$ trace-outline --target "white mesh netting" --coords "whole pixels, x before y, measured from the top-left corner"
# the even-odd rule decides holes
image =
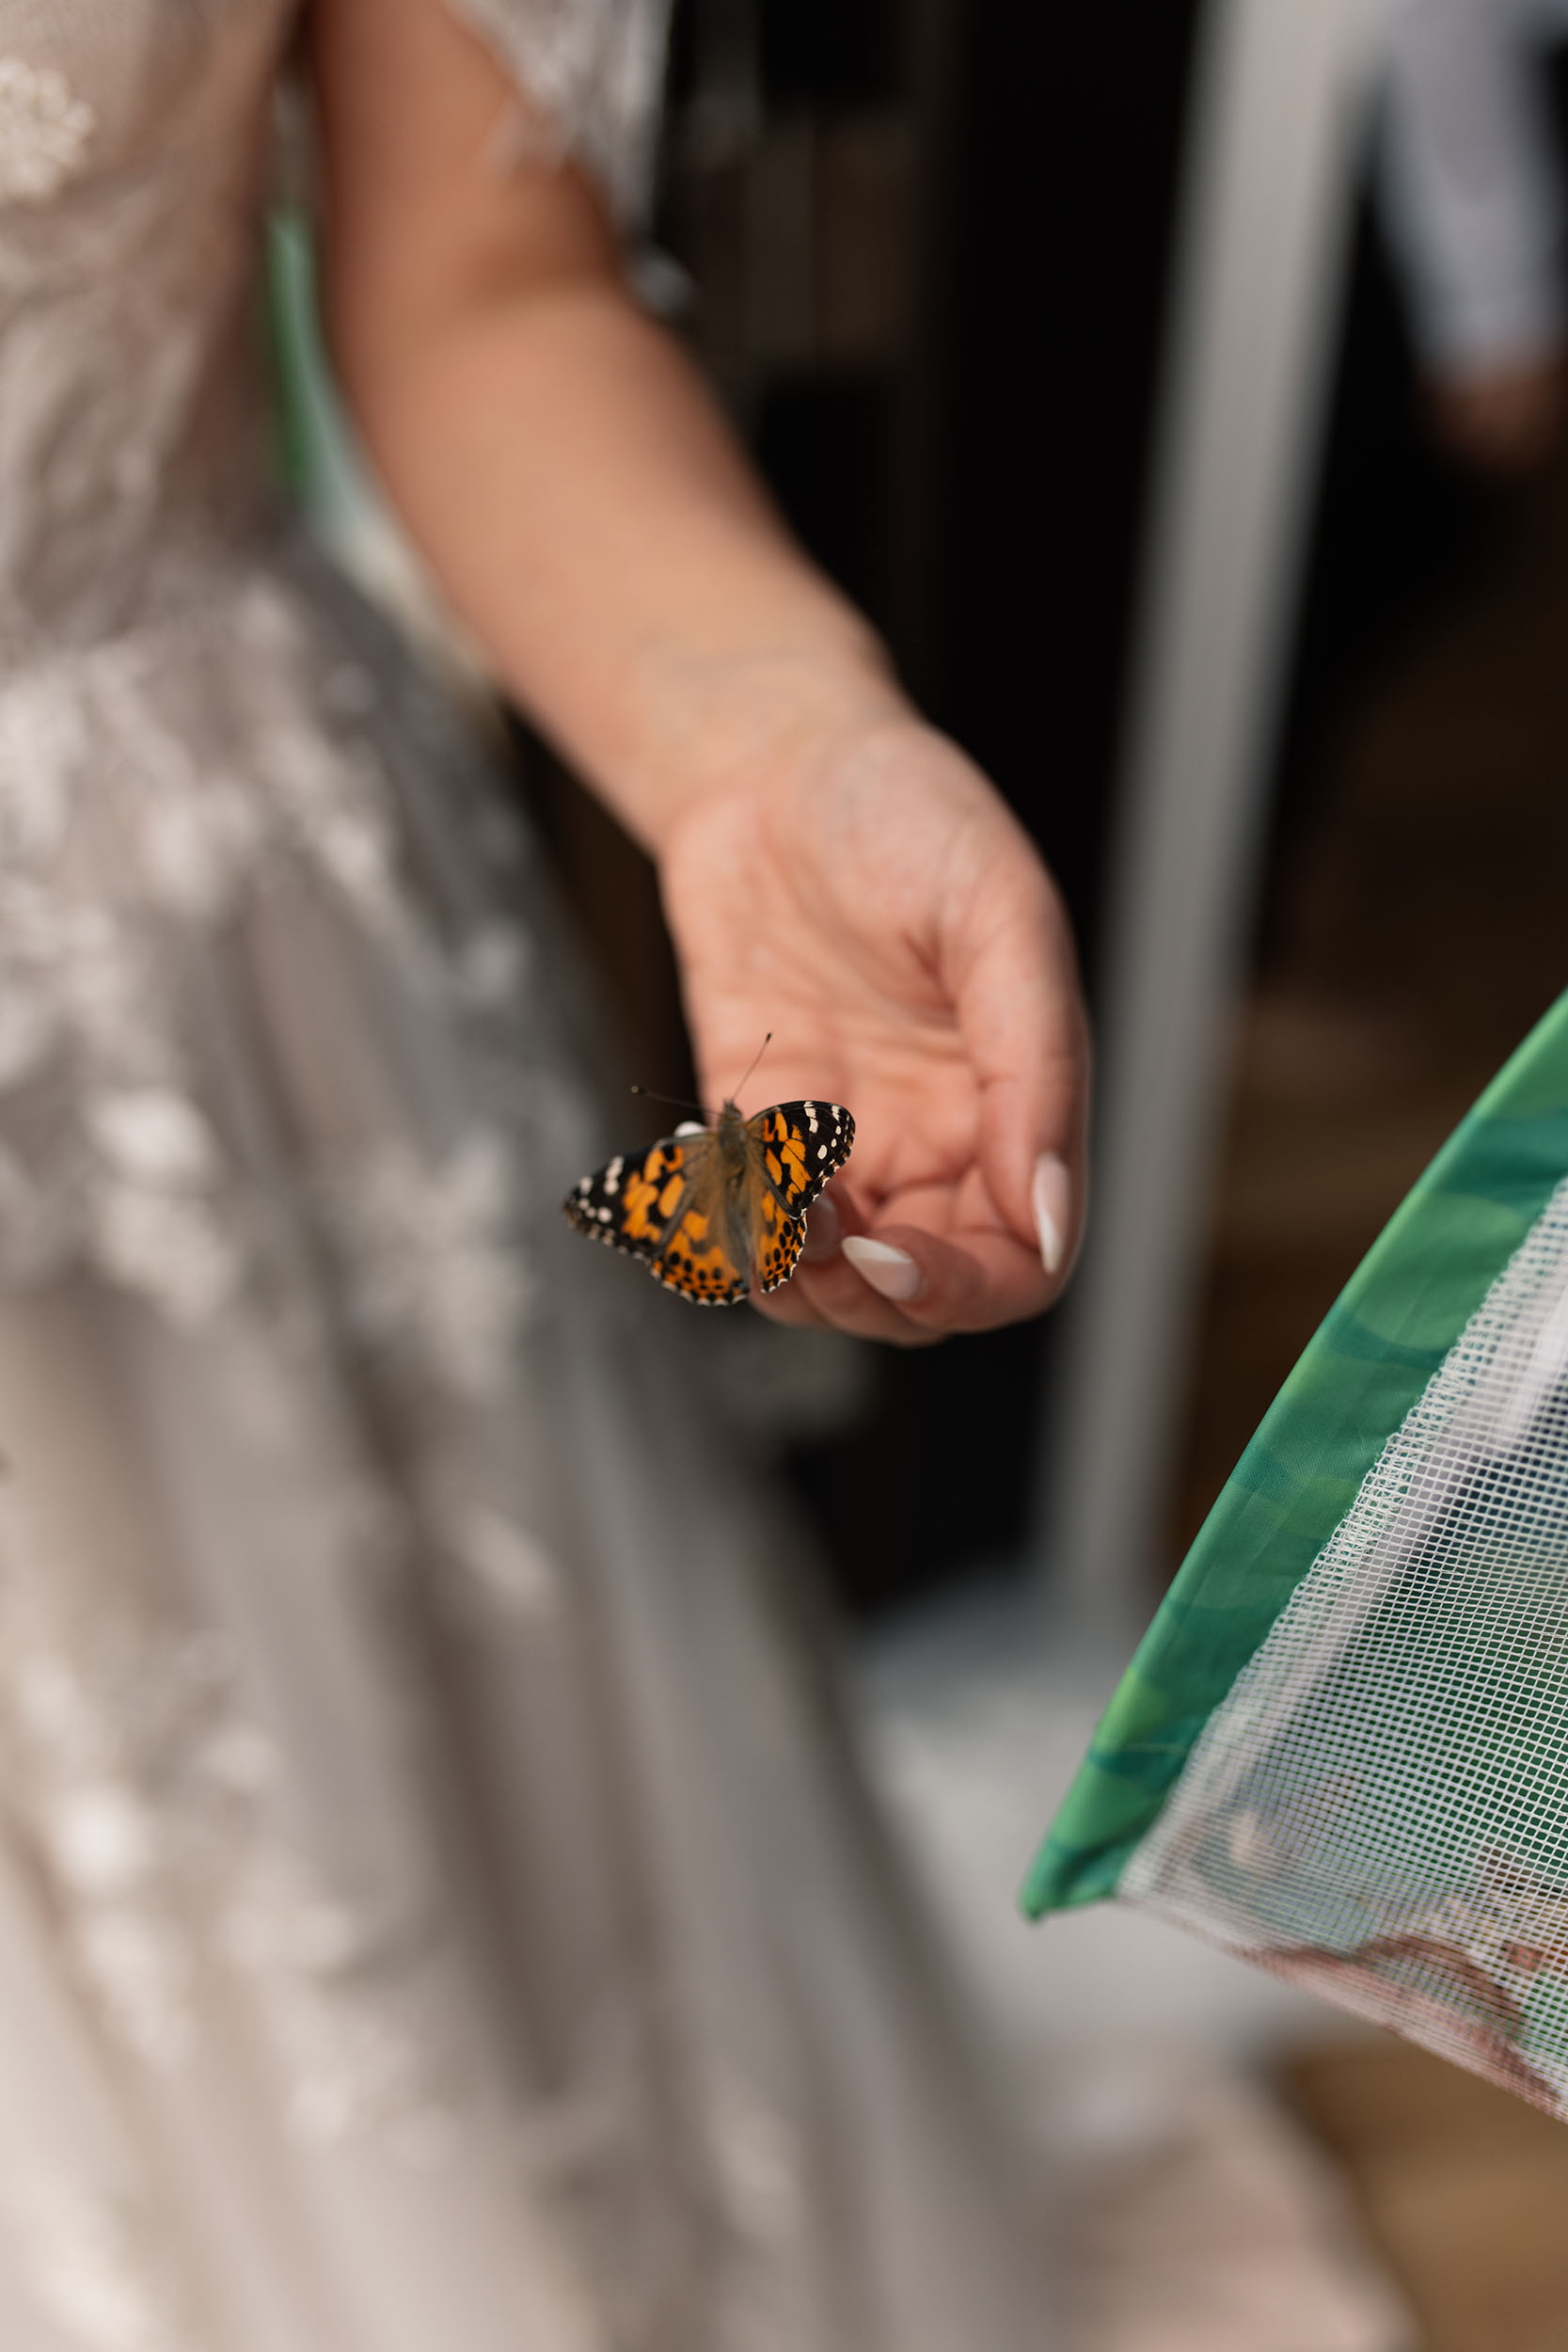
[[[1366,1479],[1356,1502],[1207,1727],[1178,1785],[1122,1878],[1119,1894],[1401,2032],[1568,2117],[1568,1182],[1563,1183]]]

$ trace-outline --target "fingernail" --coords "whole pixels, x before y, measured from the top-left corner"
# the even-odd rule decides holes
[[[1032,1203],[1042,1263],[1048,1275],[1055,1276],[1063,1266],[1070,1211],[1071,1181],[1066,1162],[1055,1152],[1043,1153],[1036,1163],[1032,1184]]]
[[[842,1251],[872,1289],[890,1300],[902,1301],[911,1299],[925,1288],[925,1278],[916,1261],[907,1252],[892,1245],[862,1235],[848,1235],[842,1241]]]
[[[818,1199],[808,1214],[806,1238],[802,1251],[803,1263],[817,1263],[837,1253],[841,1239],[841,1223],[836,1207],[832,1199],[825,1196]]]

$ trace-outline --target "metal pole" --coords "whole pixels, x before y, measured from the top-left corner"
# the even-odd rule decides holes
[[[1200,55],[1114,864],[1101,1033],[1101,1087],[1090,1243],[1075,1289],[1045,1463],[1040,1540],[1054,1591],[1075,1615],[1121,1624],[1147,1615],[1180,1414],[1213,1161],[1224,1113],[1224,1043],[1253,900],[1266,781],[1291,631],[1343,267],[1378,0],[1212,0]]]

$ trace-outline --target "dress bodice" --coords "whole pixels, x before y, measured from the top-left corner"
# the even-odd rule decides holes
[[[0,0],[0,666],[11,667],[61,642],[87,642],[147,614],[213,543],[241,532],[262,506],[258,265],[277,66],[297,18],[299,0]],[[664,0],[453,0],[508,72],[528,87],[541,137],[581,152],[624,214],[633,209],[645,170],[660,61]]]
[[[49,641],[87,639],[113,628],[145,601],[182,542],[233,531],[259,502],[256,268],[274,79],[293,0],[0,0],[0,658],[24,659]]]

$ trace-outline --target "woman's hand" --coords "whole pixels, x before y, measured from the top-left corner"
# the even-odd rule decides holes
[[[679,953],[705,1098],[715,1102],[734,1089],[768,1030],[773,1039],[746,1106],[814,1095],[845,1103],[857,1120],[848,1170],[811,1212],[809,1243],[794,1279],[764,1303],[776,1317],[913,1344],[1035,1314],[1057,1295],[1070,1264],[1082,1220],[1088,1048],[1070,939],[1056,893],[1031,844],[985,779],[950,742],[913,719],[881,712],[754,757],[745,776],[685,803],[658,847],[666,906]]]

